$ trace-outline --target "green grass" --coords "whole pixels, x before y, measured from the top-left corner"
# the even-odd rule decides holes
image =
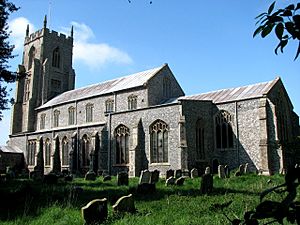
[[[42,225],[59,224],[83,224],[80,209],[92,199],[106,197],[108,200],[109,215],[106,224],[139,224],[143,225],[152,224],[188,225],[209,224],[229,224],[227,220],[222,213],[212,209],[212,205],[216,203],[223,203],[233,200],[233,203],[225,210],[227,215],[232,219],[237,218],[243,218],[244,211],[254,209],[259,202],[259,193],[263,190],[274,186],[284,182],[284,177],[279,175],[269,177],[253,175],[246,175],[248,176],[236,177],[222,180],[214,176],[214,192],[209,195],[201,195],[199,190],[200,184],[200,178],[186,180],[184,186],[178,187],[166,187],[163,179],[156,184],[157,190],[155,194],[143,195],[136,194],[135,189],[138,183],[138,178],[131,178],[129,186],[117,186],[115,177],[110,181],[103,183],[101,178],[91,182],[87,182],[80,178],[75,179],[72,183],[60,183],[56,185],[45,185],[26,180],[20,180],[12,181],[5,185],[0,184],[0,224],[10,225],[15,224]],[[133,193],[135,200],[135,205],[138,213],[132,214],[117,215],[112,212],[111,206],[116,202],[118,198],[129,193]],[[69,194],[72,186],[79,186],[83,188],[83,192],[77,199],[71,199]],[[276,200],[280,201],[284,196],[274,193],[267,195],[267,199]],[[272,183],[268,184],[268,179],[272,179]],[[300,200],[299,191],[296,199]]]

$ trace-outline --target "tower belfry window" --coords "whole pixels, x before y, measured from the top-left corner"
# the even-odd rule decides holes
[[[34,46],[33,45],[30,49],[29,53],[28,64],[28,69],[31,69],[35,56],[36,51]]]
[[[54,49],[52,59],[52,66],[58,68],[60,68],[60,52],[58,47]]]

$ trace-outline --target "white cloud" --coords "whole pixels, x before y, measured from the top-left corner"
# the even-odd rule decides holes
[[[92,43],[90,39],[96,38],[91,28],[84,23],[72,22],[71,24],[74,28],[74,46],[73,53],[74,61],[82,62],[88,66],[93,69],[97,69],[103,66],[108,63],[123,64],[129,64],[133,62],[130,56],[125,52],[121,50],[106,43]],[[70,28],[63,28],[63,33],[69,33]]]
[[[19,17],[9,21],[9,29],[12,32],[10,36],[11,40],[11,43],[15,45],[15,50],[22,50],[27,27],[28,24],[29,26],[29,33],[32,33],[35,29],[33,24],[27,19],[23,17]]]

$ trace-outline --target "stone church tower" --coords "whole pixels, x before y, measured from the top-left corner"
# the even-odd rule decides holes
[[[35,109],[48,101],[52,98],[63,92],[74,89],[75,77],[75,73],[72,67],[73,33],[73,27],[71,30],[71,36],[67,37],[63,34],[59,34],[55,31],[50,31],[47,27],[47,19],[45,15],[44,23],[44,27],[34,33],[29,34],[29,27],[27,27],[25,39],[22,64],[18,68],[19,72],[25,72],[26,76],[21,78],[17,82],[15,101],[13,108],[11,126],[11,134],[21,133],[35,131],[36,129],[36,113]]]

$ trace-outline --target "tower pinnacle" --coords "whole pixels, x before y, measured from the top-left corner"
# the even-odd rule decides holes
[[[45,15],[44,20],[44,29],[48,28],[47,27],[47,15]]]

